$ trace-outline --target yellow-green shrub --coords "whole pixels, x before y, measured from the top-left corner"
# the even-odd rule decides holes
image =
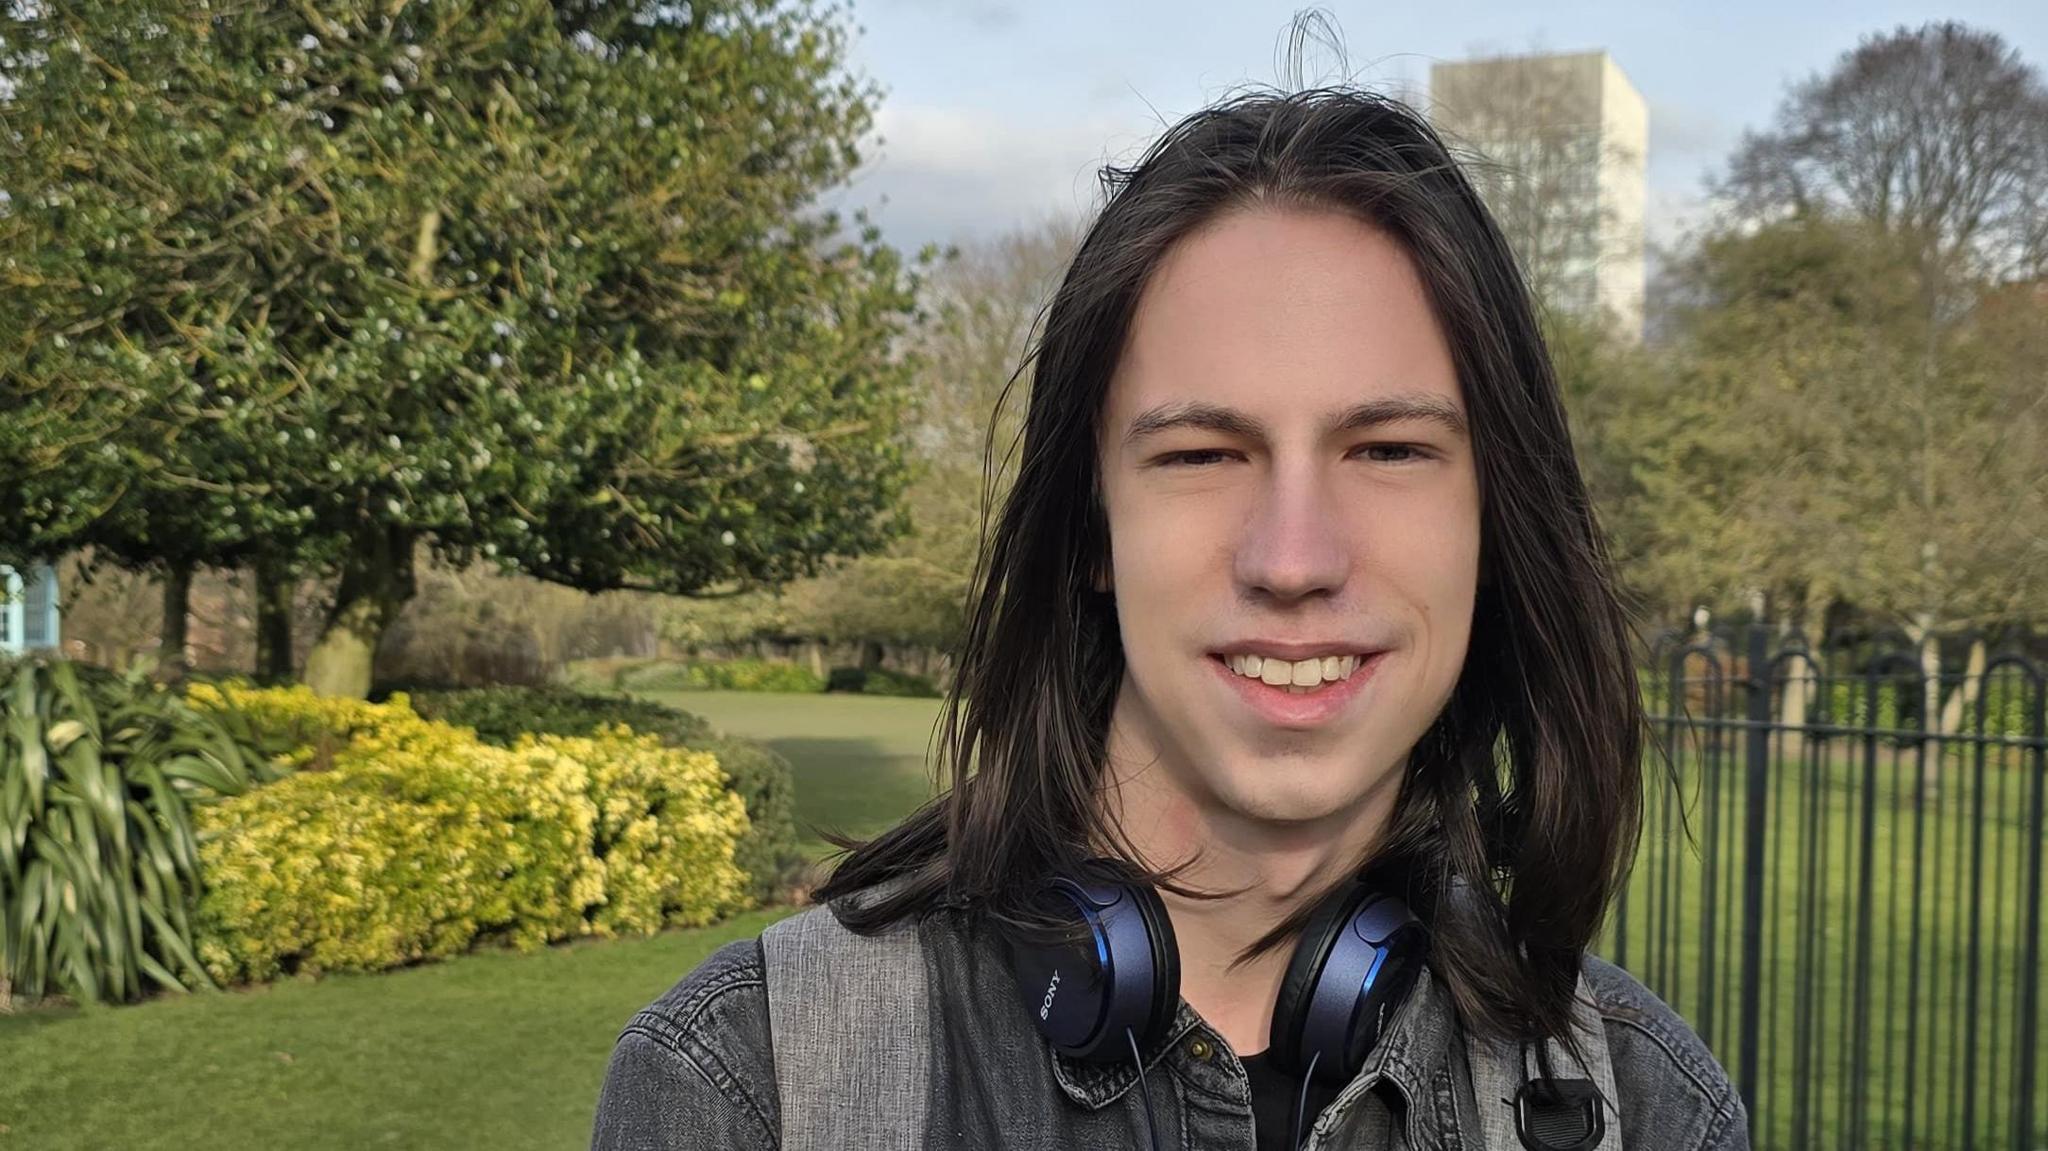
[[[732,861],[733,839],[747,828],[743,805],[710,755],[678,752],[619,728],[586,738],[530,737],[509,750],[480,743],[472,730],[421,719],[400,694],[383,704],[323,699],[302,688],[257,690],[233,685],[193,688],[194,702],[234,710],[271,736],[289,733],[291,776],[205,811],[200,827],[202,875],[207,886],[196,915],[200,958],[220,980],[266,979],[287,971],[371,970],[459,953],[484,936],[524,949],[562,938],[707,922],[745,903],[743,875]]]
[[[213,712],[250,743],[273,753],[288,767],[325,767],[333,755],[359,733],[380,730],[402,733],[420,720],[403,694],[394,694],[387,702],[374,704],[363,700],[319,696],[303,685],[280,688],[255,688],[244,682],[232,680],[220,683],[195,682],[186,689],[189,702]]]
[[[670,749],[654,735],[636,735],[623,726],[607,725],[593,737],[523,736],[514,750],[551,749],[581,762],[587,768],[598,817],[593,849],[604,865],[604,904],[593,912],[592,924],[597,933],[652,932],[666,926],[699,926],[746,904],[746,877],[733,861],[733,844],[748,828],[744,801],[727,787],[727,777],[711,754]]]

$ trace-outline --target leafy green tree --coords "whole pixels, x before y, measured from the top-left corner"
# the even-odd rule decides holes
[[[1656,355],[1623,330],[1596,317],[1549,309],[1544,312],[1545,334],[1569,418],[1574,450],[1614,561],[1635,601],[1634,608],[1645,618],[1668,619],[1690,607],[1696,587],[1671,585],[1649,569],[1658,536],[1654,507],[1643,496],[1645,470],[1653,465],[1651,446],[1640,439],[1640,419],[1665,403],[1668,386]]]
[[[1678,340],[1661,397],[1628,413],[1622,434],[1640,447],[1634,471],[1643,520],[1651,529],[1639,574],[1651,585],[1716,603],[1762,596],[1767,615],[1817,640],[1829,605],[1841,602],[1903,627],[1930,661],[1936,633],[2039,621],[2048,602],[2048,497],[2039,481],[2048,471],[2048,407],[2041,402],[2044,302],[2033,291],[2008,290],[1983,297],[1965,320],[1930,333],[1914,248],[1907,240],[1852,221],[1795,218],[1711,237],[1678,268],[1692,298],[1676,317]],[[1931,663],[1928,711],[1954,728],[1969,697],[1957,692],[1944,705]]]
[[[1640,447],[1639,483],[1652,527],[1640,576],[1674,602],[1744,603],[1753,589],[1787,610],[1852,594],[1869,505],[1871,470],[1896,469],[1897,456],[1877,451],[1902,369],[1912,363],[1919,320],[1911,276],[1896,250],[1860,228],[1799,221],[1709,237],[1674,270],[1689,297],[1674,315],[1677,343],[1659,402],[1644,404],[1628,416],[1626,436]]]
[[[11,84],[0,125],[10,210],[0,224],[0,410],[40,412],[64,402],[81,428],[113,428],[114,463],[96,463],[83,443],[53,453],[45,431],[0,453],[37,455],[39,489],[92,493],[127,485],[162,423],[189,447],[152,460],[152,479],[207,493],[198,521],[241,527],[199,549],[206,563],[243,560],[230,546],[260,540],[292,560],[321,556],[338,578],[335,599],[305,678],[324,693],[365,693],[376,640],[412,593],[414,554],[424,548],[459,566],[480,559],[570,586],[710,593],[811,574],[830,556],[872,552],[899,533],[907,448],[901,429],[914,362],[902,349],[920,276],[860,217],[856,239],[813,201],[856,166],[876,93],[844,72],[843,12],[802,1],[712,0],[702,3],[191,3],[13,3],[1,32]],[[113,539],[78,528],[81,516],[0,523],[9,543],[48,550]],[[167,533],[154,524],[120,552],[146,557]],[[137,393],[113,411],[96,383]]]
[[[1866,456],[1893,452],[1877,478],[1883,501],[1905,511],[1883,521],[1885,544],[1864,549],[1860,605],[1894,617],[1920,646],[1932,714],[1939,663],[1937,632],[1946,626],[2014,621],[1998,603],[2025,602],[2031,569],[2015,567],[2014,547],[2033,527],[2024,497],[2011,525],[1986,518],[1977,507],[2005,503],[2010,492],[2039,490],[2040,461],[2005,433],[2012,415],[2023,425],[2036,411],[2043,363],[2017,366],[2017,376],[1995,380],[1956,356],[1986,291],[2002,282],[2038,280],[2048,267],[2048,88],[2038,70],[1996,33],[1940,21],[1869,36],[1827,70],[1791,88],[1770,129],[1747,136],[1732,158],[1720,188],[1748,223],[1817,219],[1857,222],[1905,252],[1917,291],[1917,317],[1896,308],[1879,340],[1888,348],[1911,332],[1913,354],[1890,364],[1884,382],[1886,433],[1865,438]]]
[[[1030,388],[1029,344],[1034,328],[1080,235],[1076,221],[1060,217],[956,247],[924,285],[924,303],[931,319],[919,331],[914,424],[915,476],[904,499],[912,530],[881,554],[860,557],[779,590],[732,600],[674,605],[664,616],[664,632],[677,643],[730,645],[758,638],[804,638],[865,645],[867,661],[879,660],[882,643],[946,650],[960,639],[968,590],[981,541],[984,499],[1001,500],[1015,471],[1014,450]]]

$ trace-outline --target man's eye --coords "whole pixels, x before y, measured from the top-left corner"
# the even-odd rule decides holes
[[[1169,466],[1186,466],[1201,467],[1221,460],[1230,454],[1222,449],[1205,449],[1169,453],[1161,459],[1162,463]]]
[[[1418,445],[1390,443],[1362,445],[1353,452],[1375,462],[1404,463],[1428,458],[1429,452]],[[1161,466],[1201,468],[1227,460],[1236,454],[1226,449],[1199,449],[1165,453],[1157,461]]]

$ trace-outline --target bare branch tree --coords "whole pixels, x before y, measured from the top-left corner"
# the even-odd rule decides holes
[[[1840,212],[1916,240],[1925,269],[1945,280],[1960,274],[1998,279],[2036,277],[2048,272],[2048,230],[2048,92],[2039,73],[1997,34],[1945,21],[1867,38],[1829,71],[1792,87],[1770,132],[1748,134],[1719,186],[1745,214],[1765,218],[1814,209]]]
[[[1056,217],[966,245],[932,275],[926,298],[937,319],[923,335],[927,366],[920,404],[920,441],[935,462],[968,470],[977,469],[993,421],[999,453],[1021,424],[1022,404],[1030,383],[1025,357],[1034,329],[1080,239],[1080,220]],[[1021,372],[1016,389],[1000,414],[996,406],[1006,386]]]

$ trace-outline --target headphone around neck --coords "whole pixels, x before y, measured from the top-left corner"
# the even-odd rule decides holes
[[[1117,861],[1090,860],[1087,875],[1054,877],[1041,889],[1048,909],[1072,928],[1068,942],[1045,945],[1011,942],[1010,960],[1027,1008],[1040,1031],[1062,1055],[1092,1061],[1118,1061],[1158,1042],[1171,1025],[1179,1002],[1179,961],[1171,922],[1157,893]],[[1319,902],[1295,946],[1275,1003],[1268,1047],[1275,1065],[1295,1076],[1340,1086],[1357,1075],[1396,1007],[1414,985],[1427,951],[1427,931],[1402,900],[1354,879]]]

